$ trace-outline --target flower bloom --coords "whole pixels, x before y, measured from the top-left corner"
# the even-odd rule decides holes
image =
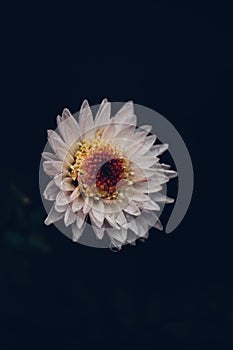
[[[124,244],[134,244],[138,237],[148,237],[148,231],[151,226],[163,229],[156,213],[160,210],[159,203],[170,203],[174,201],[161,193],[162,185],[177,175],[169,166],[160,163],[158,156],[168,149],[168,144],[155,144],[156,136],[149,133],[152,128],[149,124],[137,128],[137,121],[132,102],[128,102],[117,112],[115,116],[111,118],[111,104],[104,98],[95,117],[93,117],[89,104],[86,100],[82,104],[79,115],[79,123],[71,114],[68,109],[64,109],[62,116],[57,117],[57,131],[48,130],[48,141],[53,152],[43,152],[43,168],[45,173],[52,178],[45,189],[43,194],[46,200],[53,201],[53,205],[45,221],[47,225],[63,219],[65,226],[71,226],[72,240],[77,242],[82,235],[87,221],[91,224],[97,239],[102,239],[106,233],[112,244],[119,248]]]

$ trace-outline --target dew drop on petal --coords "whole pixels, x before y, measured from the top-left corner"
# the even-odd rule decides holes
[[[117,247],[114,243],[110,242],[109,247],[111,251],[115,253],[119,252],[122,248],[118,246]]]

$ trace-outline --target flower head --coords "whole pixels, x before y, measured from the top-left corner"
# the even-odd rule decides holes
[[[81,105],[78,123],[68,109],[64,109],[62,116],[57,116],[57,131],[48,130],[48,141],[53,152],[43,152],[42,155],[45,160],[43,166],[44,172],[52,178],[45,189],[43,194],[46,200],[54,201],[45,223],[48,225],[62,219],[66,227],[71,227],[73,241],[78,241],[83,234],[86,223],[90,222],[97,239],[102,240],[105,234],[109,237],[111,244],[119,248],[124,244],[134,244],[138,237],[148,237],[148,231],[151,226],[163,229],[156,213],[160,210],[158,203],[168,203],[174,201],[161,193],[162,185],[177,175],[175,171],[170,170],[169,166],[160,163],[158,156],[168,149],[168,144],[155,144],[156,136],[149,133],[153,127],[146,125],[138,127],[137,121],[132,102],[128,102],[117,112],[115,116],[111,118],[111,104],[104,98],[94,119],[91,109],[86,99]]]

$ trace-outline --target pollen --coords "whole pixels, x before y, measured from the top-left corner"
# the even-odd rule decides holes
[[[75,159],[74,163],[70,166],[69,175],[72,179],[74,184],[80,188],[80,190],[84,195],[92,197],[96,200],[102,199],[107,200],[115,200],[119,197],[124,197],[123,193],[125,189],[125,184],[132,182],[132,174],[130,162],[119,146],[114,144],[110,141],[101,138],[102,130],[100,132],[96,133],[95,138],[90,140],[86,140],[78,143],[78,147],[74,159]]]

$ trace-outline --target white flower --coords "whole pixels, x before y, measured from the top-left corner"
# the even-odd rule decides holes
[[[46,152],[41,153],[44,159],[43,168],[46,174],[52,178],[43,193],[46,200],[53,201],[52,207],[44,223],[48,225],[62,219],[65,225],[71,227],[73,241],[78,241],[82,235],[86,224],[89,219],[97,238],[101,240],[107,234],[112,244],[118,248],[127,243],[134,244],[138,237],[148,237],[148,231],[151,226],[163,229],[156,213],[160,208],[158,203],[163,202],[170,203],[174,201],[161,193],[162,185],[177,175],[175,171],[169,170],[169,166],[160,163],[158,156],[168,149],[168,144],[155,144],[156,136],[150,134],[152,127],[148,125],[137,127],[137,121],[132,102],[126,102],[114,117],[110,117],[111,109],[111,103],[104,98],[94,119],[89,105],[86,99],[82,104],[79,115],[79,122],[72,116],[68,109],[64,109],[62,116],[57,116],[57,132],[48,130],[48,141],[54,153]]]

